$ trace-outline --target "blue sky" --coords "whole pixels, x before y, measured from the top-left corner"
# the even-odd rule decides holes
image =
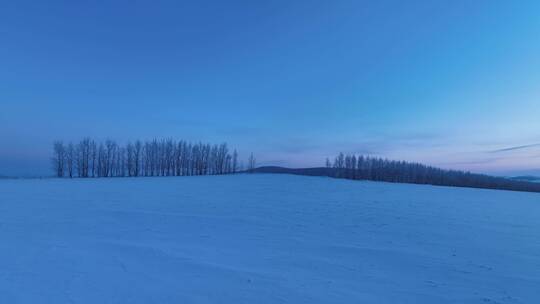
[[[109,137],[122,142],[136,138],[169,137],[216,142],[227,141],[245,156],[253,150],[260,163],[298,167],[323,165],[325,157],[344,151],[422,162],[442,167],[498,174],[540,172],[540,3],[535,1],[126,1],[3,1],[0,5],[0,175],[39,175],[48,173],[51,144],[54,139],[75,140],[86,135],[101,139]]]

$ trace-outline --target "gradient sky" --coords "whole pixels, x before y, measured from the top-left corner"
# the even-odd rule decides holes
[[[540,173],[540,1],[429,1],[23,1],[0,1],[0,175],[49,175],[52,140],[75,140],[87,135],[101,140],[110,137],[121,142],[137,138],[168,137],[215,142],[225,141],[238,148],[244,158],[253,150],[260,163],[298,167],[323,165],[325,157],[340,152],[353,152],[421,162],[443,167],[496,174]]]

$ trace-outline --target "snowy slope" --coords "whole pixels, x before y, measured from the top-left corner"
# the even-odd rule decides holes
[[[531,193],[364,182],[315,177],[255,174],[251,175],[161,178],[75,180],[0,180],[0,303],[307,303],[540,303],[540,194]]]

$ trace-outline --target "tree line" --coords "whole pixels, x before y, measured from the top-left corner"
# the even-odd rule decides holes
[[[370,157],[359,155],[339,153],[332,162],[327,157],[326,161],[327,175],[340,178],[368,180],[403,183],[426,184],[446,186],[465,187],[495,189],[535,192],[540,192],[540,183],[535,183],[513,180],[505,178],[454,170],[447,170],[421,164],[402,161],[397,161],[374,157]]]
[[[199,143],[194,144],[183,140],[178,141],[171,139],[156,139],[145,141],[138,140],[122,145],[113,140],[97,141],[90,138],[84,138],[76,143],[70,142],[65,144],[61,141],[54,142],[52,160],[54,172],[57,177],[79,177],[83,178],[92,177],[111,177],[170,176],[211,175],[235,173],[243,169],[238,159],[238,154],[236,150],[231,151],[226,143],[219,144]],[[255,167],[255,159],[251,153],[247,169],[252,171]]]

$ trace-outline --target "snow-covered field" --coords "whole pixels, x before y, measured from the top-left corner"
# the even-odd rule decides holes
[[[328,178],[256,174],[250,175],[168,178],[48,180],[0,180],[0,303],[235,303],[540,303],[540,194],[352,181]]]

